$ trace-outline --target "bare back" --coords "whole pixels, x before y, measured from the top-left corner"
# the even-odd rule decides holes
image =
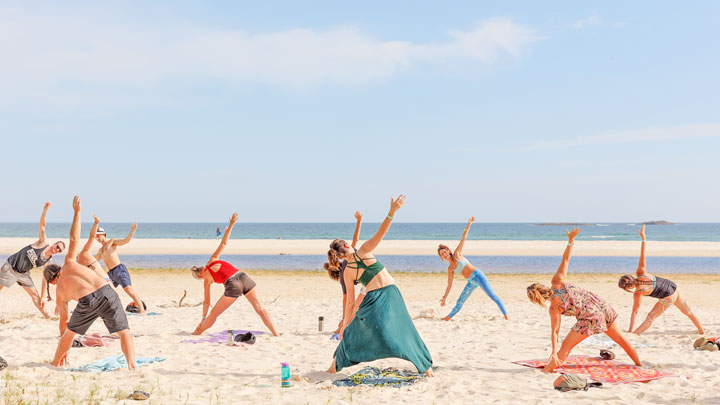
[[[367,292],[375,290],[394,284],[394,280],[387,269],[385,267],[370,281],[366,287]],[[363,274],[365,270],[361,268],[352,268],[357,266],[357,261],[350,263],[346,268],[346,274],[350,275],[355,280],[359,279]],[[368,267],[374,264],[378,261],[373,255],[358,251],[358,258],[359,256]]]
[[[97,290],[106,284],[105,280],[99,276],[91,269],[76,262],[66,262],[63,266],[57,284],[57,295],[61,297],[63,301],[77,300]]]

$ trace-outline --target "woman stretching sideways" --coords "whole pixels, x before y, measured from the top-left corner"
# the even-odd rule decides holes
[[[497,305],[506,319],[508,319],[507,311],[502,301],[494,291],[488,279],[483,272],[471,264],[462,254],[462,250],[470,228],[476,219],[472,216],[467,224],[461,239],[454,252],[451,252],[448,246],[440,244],[438,248],[438,253],[442,260],[449,262],[448,271],[448,284],[444,295],[441,300],[441,306],[445,306],[447,298],[452,287],[454,272],[460,272],[467,281],[467,284],[459,297],[453,310],[443,320],[448,321],[459,312],[467,299],[479,285],[485,292]]]
[[[388,231],[396,213],[405,202],[405,196],[401,195],[396,199],[391,199],[390,210],[376,234],[365,242],[356,250],[344,240],[337,239],[331,242],[328,254],[328,262],[331,267],[337,268],[342,260],[348,261],[344,274],[344,278],[347,291],[344,320],[340,332],[341,341],[336,350],[329,372],[335,373],[345,367],[385,358],[400,358],[412,362],[420,373],[433,377],[431,356],[413,323],[401,294],[385,266],[374,257],[373,253]],[[367,291],[354,316],[350,313],[356,308],[354,289],[356,280],[365,286]]]
[[[238,297],[244,295],[270,331],[275,336],[279,336],[269,314],[260,302],[255,289],[256,284],[250,277],[227,262],[218,259],[226,246],[233,228],[238,218],[238,214],[234,213],[230,219],[229,225],[223,236],[221,243],[205,266],[193,266],[191,269],[193,277],[204,280],[204,298],[202,319],[192,334],[199,335],[213,325],[219,315],[235,302]],[[210,288],[213,282],[223,284],[225,288],[224,295],[217,302],[208,316],[208,312],[210,304]]]
[[[534,283],[527,287],[527,295],[530,301],[544,307],[546,301],[550,301],[549,315],[551,322],[551,334],[552,352],[547,365],[542,371],[551,372],[565,361],[574,347],[590,335],[604,333],[623,348],[636,365],[640,366],[640,361],[634,348],[622,333],[616,321],[617,315],[614,309],[601,298],[595,294],[566,281],[570,257],[574,240],[580,230],[576,228],[571,231],[566,231],[569,240],[560,265],[551,282],[551,289],[539,283]],[[577,322],[568,333],[558,351],[558,333],[560,328],[562,315],[576,317]]]
[[[619,279],[618,286],[628,292],[632,292],[634,301],[630,321],[630,325],[628,331],[639,335],[648,329],[656,318],[663,314],[665,310],[674,305],[693,322],[699,334],[704,333],[701,323],[691,310],[684,298],[680,296],[675,283],[669,280],[655,276],[646,272],[646,266],[645,247],[646,243],[645,230],[645,224],[638,233],[641,237],[641,250],[639,262],[635,278],[631,275],[624,275]],[[643,323],[633,332],[633,328],[638,311],[640,307],[643,296],[650,296],[659,300],[652,309]]]

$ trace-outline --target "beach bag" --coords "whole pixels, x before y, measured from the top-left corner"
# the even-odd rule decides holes
[[[586,379],[577,375],[573,374],[563,374],[555,380],[553,384],[556,390],[560,391],[565,392],[572,390],[586,390],[590,387],[601,387],[603,383],[595,382],[588,383]]]
[[[125,310],[130,313],[139,313],[140,311],[139,307],[133,302],[132,302],[128,304]],[[143,301],[142,303],[145,310],[147,310],[147,306]]]

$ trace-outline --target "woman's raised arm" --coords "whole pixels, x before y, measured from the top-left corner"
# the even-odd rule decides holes
[[[211,257],[208,263],[218,260],[226,246],[231,234],[233,228],[238,218],[238,213],[233,213],[229,221],[229,224],[218,247]]]
[[[641,250],[638,267],[636,273],[638,276],[645,275],[646,271],[645,242],[646,242],[645,230],[645,226],[644,224],[638,232],[642,239],[641,244]]]
[[[474,216],[469,219],[466,227],[464,230],[464,232],[460,241],[454,252],[454,255],[462,254],[462,250],[468,234],[470,229],[470,227],[475,220]]]
[[[391,199],[390,211],[382,223],[376,234],[362,245],[360,249],[361,251],[369,253],[373,251],[380,243],[388,231],[390,227],[395,214],[404,204],[406,199],[405,195],[401,194],[397,199]]]
[[[560,283],[564,282],[567,275],[568,268],[575,237],[579,234],[580,230],[579,228],[575,228],[569,231],[565,230],[568,237],[568,243],[564,252],[562,260],[560,265],[557,271],[552,280],[552,283]]]
[[[362,219],[362,215],[361,211],[356,211],[354,215],[356,219],[356,225],[351,245],[354,249],[359,239],[360,232]]]

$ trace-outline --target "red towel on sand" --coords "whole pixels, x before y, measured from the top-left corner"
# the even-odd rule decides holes
[[[583,375],[593,380],[605,383],[616,383],[645,382],[659,379],[665,377],[678,377],[677,375],[661,370],[645,369],[637,366],[624,364],[614,360],[604,360],[598,357],[578,356],[570,356],[562,366],[558,367],[555,371],[559,373],[567,373]],[[518,361],[512,362],[515,364],[537,368],[544,368],[548,363],[547,359],[537,359],[539,360]]]

